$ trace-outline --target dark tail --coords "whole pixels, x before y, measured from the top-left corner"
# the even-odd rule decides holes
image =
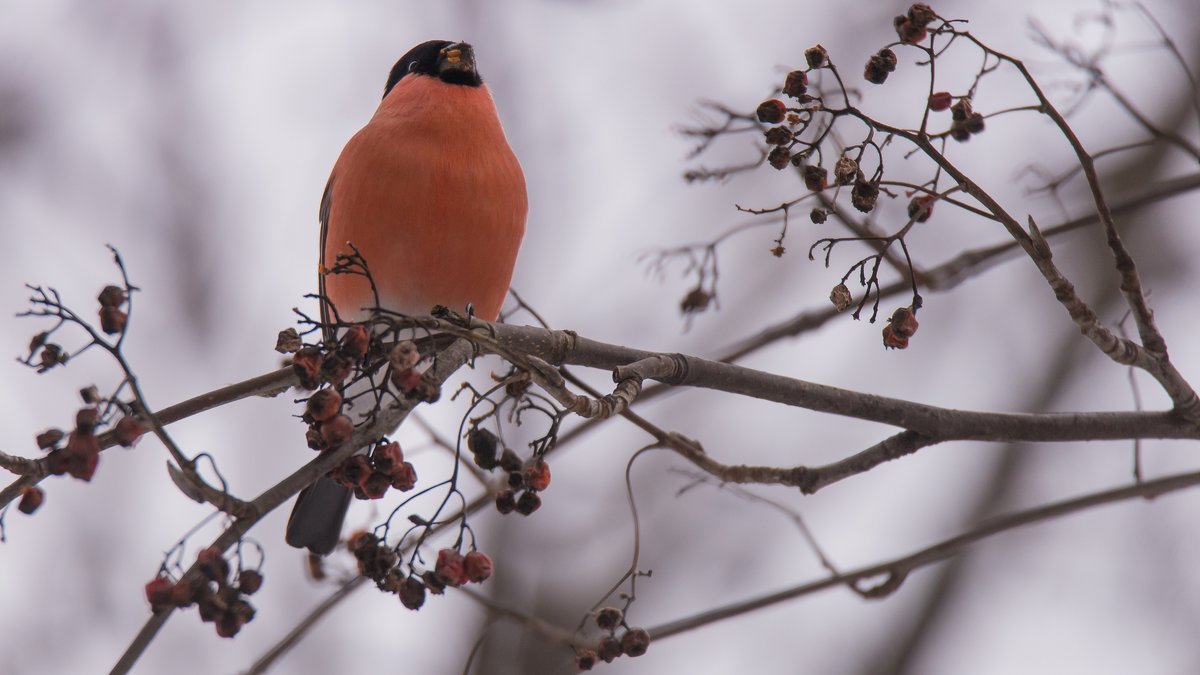
[[[314,484],[299,493],[286,529],[286,542],[293,547],[306,548],[316,555],[326,555],[333,551],[338,542],[344,518],[353,492],[330,479],[322,477]]]

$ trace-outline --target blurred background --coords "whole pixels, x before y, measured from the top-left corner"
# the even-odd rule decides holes
[[[26,306],[24,283],[52,285],[87,315],[101,286],[118,280],[104,243],[120,248],[139,293],[126,350],[152,406],[159,407],[278,367],[275,334],[294,322],[293,307],[314,311],[317,205],[341,145],[372,115],[392,63],[410,47],[431,37],[471,41],[527,177],[532,209],[514,286],[553,326],[605,341],[710,357],[768,325],[827,304],[829,290],[864,249],[840,246],[828,271],[803,253],[815,238],[840,231],[796,218],[781,259],[770,256],[775,228],[749,230],[721,248],[720,307],[685,324],[678,303],[693,284],[677,265],[651,276],[637,257],[660,248],[707,240],[748,219],[733,206],[770,207],[803,193],[794,175],[765,168],[726,181],[686,185],[684,170],[753,161],[759,140],[743,133],[695,160],[678,128],[706,123],[702,99],[751,111],[819,41],[856,88],[862,62],[894,37],[891,20],[906,4],[564,0],[331,3],[0,1],[0,344],[14,357],[45,324],[11,317]],[[1198,493],[1099,509],[989,539],[951,562],[920,570],[883,602],[832,589],[654,643],[647,655],[606,666],[612,673],[1178,673],[1199,671]],[[208,514],[169,483],[162,446],[147,437],[134,451],[106,451],[94,481],[46,480],[47,503],[31,518],[10,510],[0,551],[1,673],[107,672],[150,614],[142,592],[168,548]],[[823,383],[945,406],[1014,412],[1133,409],[1129,377],[1081,338],[1027,261],[1016,258],[946,293],[927,293],[919,333],[905,352],[884,352],[876,325],[847,317],[749,356],[745,365]],[[1128,483],[1133,443],[1056,444],[1031,447],[955,443],[935,446],[808,497],[787,489],[753,489],[802,516],[834,563],[848,569],[902,555],[967,529],[981,517]],[[685,462],[663,451],[639,458],[631,479],[641,517],[641,579],[629,623],[647,627],[818,578],[825,573],[788,515],[711,484],[696,486]],[[649,438],[619,419],[561,449],[542,509],[529,519],[485,511],[473,520],[481,548],[496,558],[497,576],[483,587],[495,600],[571,629],[630,564],[632,530],[624,484],[625,462]],[[454,592],[410,613],[392,597],[364,587],[326,616],[272,672],[462,672],[473,643],[487,630],[473,673],[573,673],[570,653],[508,622],[489,624],[480,605]],[[894,430],[698,390],[650,402],[639,411],[661,427],[690,435],[726,464],[819,465],[858,452]],[[191,611],[173,616],[134,672],[236,673],[244,670],[335,588],[307,578],[301,554],[283,545],[284,507],[251,532],[267,553],[257,618],[234,640],[222,640]],[[235,494],[249,499],[310,458],[292,395],[246,401],[171,427],[185,451],[212,453]],[[1195,298],[1198,194],[1148,206],[1122,219],[1176,365],[1200,384]],[[1055,174],[1071,167],[1066,145],[1033,114],[1000,117],[950,156],[1021,217],[1030,212],[1044,227],[1087,212],[1081,184],[1070,183],[1055,198],[1029,193],[1040,182],[1029,163]],[[1030,40],[1030,17],[1058,36],[1096,45],[1104,32],[1076,19],[1100,2],[936,3],[942,16],[964,18],[985,43],[1026,60],[1056,100],[1076,100],[1082,75]],[[114,366],[97,352],[44,376],[0,359],[0,450],[33,455],[35,433],[72,421],[81,386],[116,382]],[[1149,119],[1198,143],[1193,90],[1140,15],[1125,12],[1108,74]],[[1124,315],[1101,234],[1090,228],[1053,241],[1057,260],[1111,326]],[[934,266],[963,249],[1004,241],[999,226],[943,207],[908,240],[918,265]],[[1152,149],[1104,159],[1105,182],[1117,198],[1197,168],[1178,154]],[[890,83],[865,90],[864,108],[898,125],[917,123],[926,75],[904,51]],[[1140,140],[1143,133],[1100,93],[1072,117],[1090,150]],[[1200,56],[1193,7],[1166,0],[1146,3],[1196,71]],[[1147,477],[1196,468],[1196,443],[1143,442]],[[984,81],[975,109],[989,111],[1030,102],[1014,78],[999,74]],[[424,479],[446,471],[446,459],[415,426],[399,434]],[[977,51],[938,62],[950,91],[963,92],[980,63]],[[422,413],[444,437],[454,439],[463,406],[446,401]],[[924,181],[928,165],[892,159],[889,175]],[[348,525],[377,523],[383,507],[359,502]],[[903,198],[881,210],[881,228],[902,223]],[[1150,380],[1139,378],[1147,409],[1167,405]],[[343,553],[329,562],[334,578],[348,576],[352,563]],[[189,557],[217,532],[211,525],[189,543]],[[533,438],[543,430],[523,427],[512,438]]]

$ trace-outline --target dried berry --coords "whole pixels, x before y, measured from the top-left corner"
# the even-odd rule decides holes
[[[914,312],[910,307],[902,307],[895,310],[889,320],[896,334],[906,337],[911,337],[917,330],[919,325]]]
[[[373,534],[364,530],[360,530],[351,534],[346,543],[347,549],[354,555],[356,559],[363,559],[372,556],[379,547],[379,539]]]
[[[32,514],[40,507],[44,500],[45,495],[43,490],[35,486],[27,485],[21,489],[21,498],[18,505],[18,510],[22,513],[28,515]]]
[[[340,470],[341,482],[347,487],[353,488],[362,487],[372,472],[368,458],[365,455],[357,454],[345,459],[340,466]]]
[[[909,44],[917,44],[924,40],[928,35],[927,29],[922,25],[913,21],[906,17],[896,17],[895,28],[900,41]]]
[[[525,516],[529,516],[541,507],[541,499],[535,492],[529,491],[524,491],[518,498],[516,504],[516,511]]]
[[[619,627],[624,620],[623,613],[621,609],[613,607],[606,607],[599,610],[596,616],[596,625],[603,630],[612,631]]]
[[[971,115],[973,111],[970,99],[966,98],[961,98],[951,106],[952,119],[959,122],[964,121]]]
[[[388,359],[394,371],[401,371],[413,368],[420,362],[420,354],[417,346],[412,340],[405,340],[397,343],[393,346],[389,352]]]
[[[122,333],[126,328],[128,317],[124,311],[116,307],[102,307],[99,312],[100,326],[103,332],[109,335],[114,335]]]
[[[366,354],[370,346],[371,334],[365,325],[361,324],[357,324],[347,329],[342,336],[340,342],[340,349],[341,353],[355,360],[360,359]]]
[[[786,248],[778,244],[771,248],[770,251],[774,257],[781,258],[786,252]]]
[[[963,127],[968,133],[973,134],[981,133],[984,129],[984,118],[982,114],[974,111],[963,123]]]
[[[94,385],[89,385],[89,386],[82,388],[79,393],[81,398],[85,404],[94,405],[101,401],[101,397],[98,388]]]
[[[433,570],[429,570],[420,575],[426,589],[431,593],[438,595],[444,594],[446,585]]]
[[[930,110],[937,112],[943,111],[949,109],[953,102],[952,95],[948,92],[941,91],[933,93],[929,98],[928,105]]]
[[[407,609],[414,610],[418,610],[424,603],[426,595],[426,589],[424,584],[419,580],[409,576],[401,585],[398,594],[402,603]]]
[[[772,167],[778,170],[782,170],[788,166],[791,160],[791,154],[789,148],[782,146],[775,146],[768,154],[767,160]]]
[[[277,352],[285,354],[296,352],[303,347],[303,343],[298,333],[295,328],[288,328],[278,333],[275,349]]]
[[[123,288],[113,285],[107,285],[100,293],[97,299],[99,303],[102,307],[118,307],[126,301],[126,294]]]
[[[858,210],[865,213],[872,211],[876,203],[879,193],[879,189],[872,183],[860,180],[856,182],[852,189],[851,198],[852,205]]]
[[[489,556],[477,550],[470,552],[464,556],[464,571],[468,580],[475,583],[483,582],[491,576],[493,572],[493,563]]]
[[[409,397],[425,403],[435,403],[440,397],[440,386],[431,373],[424,373],[419,380],[411,392],[409,392]]]
[[[507,486],[513,489],[521,489],[525,484],[523,472],[519,471],[509,472],[507,479]]]
[[[175,585],[173,581],[168,577],[164,575],[160,575],[145,585],[145,595],[151,606],[153,612],[155,612],[172,607],[171,594],[172,589]]]
[[[39,449],[46,450],[53,448],[64,436],[64,432],[59,429],[50,429],[36,436],[35,440]]]
[[[786,95],[798,99],[807,92],[808,78],[807,74],[801,70],[793,70],[787,74],[782,92]]]
[[[77,432],[70,433],[63,455],[65,472],[80,480],[90,481],[94,474],[97,467],[100,449],[95,434]]]
[[[954,122],[949,131],[950,136],[955,140],[959,142],[965,142],[970,140],[971,134],[965,127],[964,123],[960,122]]]
[[[415,486],[418,479],[414,466],[409,462],[405,461],[390,475],[392,487],[402,492],[406,492],[412,490]]]
[[[263,578],[260,572],[253,570],[243,570],[238,577],[238,590],[245,595],[252,595],[258,591],[262,586]]]
[[[818,44],[805,50],[804,54],[806,62],[810,68],[820,68],[826,66],[829,62],[829,58],[827,50],[822,45]]]
[[[293,355],[292,362],[293,371],[303,388],[308,389],[315,389],[318,385],[323,362],[323,358],[319,350],[313,347],[306,347],[299,350]]]
[[[230,568],[228,561],[224,559],[222,551],[219,547],[215,546],[203,549],[197,554],[197,566],[201,573],[207,578],[212,581],[224,582],[228,577]]]
[[[121,447],[132,447],[135,443],[147,430],[144,424],[135,417],[129,416],[125,416],[117,422],[113,429],[115,438]]]
[[[910,202],[907,209],[908,217],[919,223],[926,222],[931,216],[936,198],[930,195],[921,195],[913,198]]]
[[[76,419],[76,432],[82,434],[91,434],[99,420],[99,413],[97,409],[93,407],[88,407],[77,410]]]
[[[505,490],[498,493],[495,500],[497,509],[501,514],[507,514],[513,512],[516,508],[516,500],[515,493],[511,490]]]
[[[613,636],[607,636],[599,641],[597,648],[597,655],[607,663],[610,663],[622,654],[621,641]]]
[[[524,470],[523,477],[524,485],[529,489],[538,491],[542,491],[548,488],[551,480],[551,473],[548,465],[544,460],[539,460]]]
[[[887,348],[898,349],[905,349],[909,343],[909,338],[906,336],[901,336],[896,333],[892,325],[888,323],[883,329],[882,333],[884,346]]]
[[[469,581],[464,564],[464,556],[455,549],[446,548],[439,551],[435,568],[435,572],[441,582],[447,586],[457,587]]]
[[[340,413],[343,399],[340,393],[331,387],[315,392],[308,400],[306,406],[306,414],[313,422],[326,422]]]
[[[853,300],[852,296],[847,286],[843,283],[840,283],[831,290],[830,299],[837,311],[841,312],[848,308],[852,304]]]
[[[842,155],[835,164],[834,173],[835,182],[839,185],[851,185],[858,179],[859,169],[857,161],[850,157]]]
[[[467,433],[467,445],[474,458],[475,463],[484,470],[491,470],[499,466],[498,454],[499,440],[496,434],[485,428],[474,427]]]
[[[907,19],[911,22],[921,26],[925,26],[937,19],[937,15],[928,4],[921,3],[915,3],[909,9],[907,13]]]
[[[646,630],[639,628],[628,630],[621,638],[621,649],[624,654],[631,657],[637,657],[646,653],[650,644],[650,635]]]
[[[392,485],[392,478],[388,475],[377,471],[373,471],[361,483],[362,492],[366,495],[368,499],[379,499],[386,495],[387,491]]]
[[[793,132],[785,126],[778,126],[767,129],[764,133],[764,138],[768,144],[776,146],[784,146],[791,142],[793,138]]]
[[[375,470],[389,476],[401,470],[405,461],[401,446],[393,441],[388,443],[376,445],[371,453],[371,464]]]
[[[820,224],[826,222],[829,212],[821,208],[815,208],[810,211],[810,219],[813,224]]]
[[[322,381],[328,382],[337,385],[339,385],[349,376],[353,369],[354,359],[340,353],[335,353],[327,356],[321,365],[320,377]]]
[[[756,110],[756,116],[759,121],[766,124],[777,124],[783,121],[788,107],[781,101],[777,99],[768,99],[760,104]]]
[[[581,671],[587,671],[592,669],[595,665],[598,656],[595,650],[588,648],[576,648],[576,667]]]
[[[393,370],[391,376],[392,383],[403,393],[408,394],[416,390],[420,383],[422,374],[414,368],[408,368],[404,370]]]
[[[806,165],[803,170],[803,179],[807,189],[815,192],[820,191],[828,186],[827,178],[828,174],[824,168],[814,165]]]
[[[864,70],[864,78],[869,82],[876,84],[883,84],[886,80],[889,74],[895,70],[896,64],[896,55],[889,49],[885,49],[871,56]]]
[[[354,425],[350,417],[341,413],[322,423],[320,427],[322,438],[325,443],[327,448],[335,448],[348,440],[354,432]]]
[[[500,468],[506,472],[520,472],[523,467],[523,462],[518,454],[510,448],[505,448],[502,453],[499,462]]]

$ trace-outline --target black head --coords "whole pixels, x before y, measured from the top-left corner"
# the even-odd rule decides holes
[[[400,80],[407,76],[426,76],[435,77],[449,84],[477,87],[483,83],[476,69],[473,49],[468,43],[433,40],[418,45],[405,54],[394,66],[389,76],[384,93],[384,98]]]

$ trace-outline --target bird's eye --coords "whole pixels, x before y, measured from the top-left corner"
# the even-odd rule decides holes
[[[408,72],[412,72],[413,71],[417,68],[418,64],[416,61],[413,61],[409,63],[407,70]]]

